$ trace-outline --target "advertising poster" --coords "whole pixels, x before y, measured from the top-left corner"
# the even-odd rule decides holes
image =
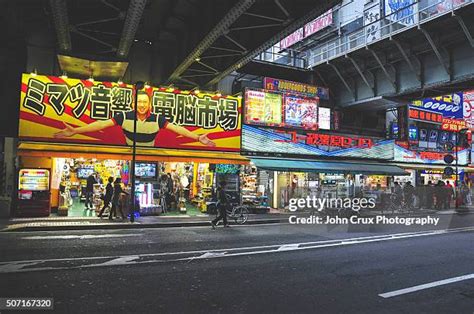
[[[21,88],[19,137],[23,140],[111,145],[131,145],[133,137],[133,121],[134,91],[131,85],[114,83],[55,77],[23,74]],[[241,127],[240,123],[241,103],[240,98],[227,96],[218,96],[211,94],[193,94],[188,91],[151,87],[138,93],[137,120],[137,147],[151,147],[224,151],[239,151]]]
[[[321,129],[326,130],[330,130],[331,128],[331,109],[329,108],[319,107],[318,110],[318,128]]]
[[[431,98],[426,98],[422,100],[415,101],[410,105],[413,107],[417,107],[421,109],[432,111],[442,114],[446,118],[463,118],[463,92]]]
[[[283,123],[282,115],[283,103],[281,94],[264,92],[260,90],[246,90],[245,97],[246,110],[245,117],[246,122],[250,124],[271,125],[279,125]]]
[[[398,23],[406,26],[410,26],[418,23],[418,17],[417,13],[418,9],[418,0],[384,0],[385,15],[387,19]]]
[[[317,99],[304,98],[300,97],[292,96],[285,96],[285,125],[289,126],[305,128],[318,128],[318,103]]]
[[[446,165],[443,159],[447,153],[443,152],[429,151],[415,151],[407,148],[406,144],[398,143],[396,141],[394,148],[394,161],[399,162],[414,163],[427,164]],[[459,165],[467,165],[469,156],[469,149],[463,149],[458,152],[459,161]],[[428,140],[434,140],[434,137],[438,138],[438,134],[433,133],[431,134],[428,133]]]
[[[471,128],[473,128],[474,126],[474,90],[472,90],[463,93],[463,115],[464,119]]]
[[[298,132],[289,130],[285,131],[268,128],[264,128],[248,125],[244,125],[242,131],[242,150],[243,154],[251,156],[266,155],[282,156],[289,155],[299,155],[307,157],[316,156],[349,157],[367,159],[380,159],[389,160],[393,159],[393,140],[388,140],[380,138],[366,137],[362,137],[351,135],[329,134],[323,134],[316,131],[306,131]]]
[[[308,23],[304,26],[304,36],[305,38],[329,26],[333,24],[333,16],[332,7],[331,9],[327,11],[327,12]]]

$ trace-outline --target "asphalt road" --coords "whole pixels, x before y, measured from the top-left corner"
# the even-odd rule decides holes
[[[54,297],[57,313],[288,313],[474,313],[474,215],[458,216],[444,215],[438,226],[360,225],[327,226],[323,225],[256,225],[214,230],[203,227],[188,228],[0,233],[0,297]]]

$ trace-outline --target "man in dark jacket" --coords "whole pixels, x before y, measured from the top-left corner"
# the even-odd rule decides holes
[[[85,204],[86,210],[93,209],[93,203],[92,201],[94,184],[98,183],[97,182],[96,178],[94,173],[87,178],[86,183],[86,188],[85,193],[86,191],[86,197]]]
[[[104,201],[104,204],[98,216],[99,217],[101,218],[103,213],[108,206],[109,206],[112,199],[113,194],[114,190],[112,183],[113,183],[113,177],[109,177],[108,179],[108,183],[106,187],[106,193],[105,193],[103,201]]]
[[[217,223],[222,219],[224,224],[224,227],[229,227],[227,220],[227,214],[226,209],[229,204],[226,193],[225,192],[225,186],[226,184],[223,180],[220,184],[220,186],[217,191],[217,195],[218,201],[217,205],[219,212],[219,214],[211,223],[212,228],[215,229]]]
[[[109,218],[111,220],[114,218],[112,217],[117,215],[116,210],[117,212],[117,208],[119,209],[121,214],[122,220],[126,218],[125,217],[123,210],[121,205],[120,207],[120,197],[122,193],[127,194],[129,194],[122,190],[121,183],[121,177],[117,177],[114,183],[112,201],[112,206]]]
[[[414,199],[415,189],[411,183],[412,182],[406,182],[403,192],[405,198],[405,202],[407,207],[407,209],[409,209],[413,208],[414,203]]]

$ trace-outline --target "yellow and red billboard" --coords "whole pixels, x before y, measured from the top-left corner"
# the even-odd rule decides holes
[[[23,140],[93,144],[100,145],[130,145],[133,138],[134,100],[135,96],[132,85],[29,74],[23,74],[21,88],[19,137]],[[209,150],[216,151],[239,151],[241,131],[241,98],[205,93],[197,93],[169,88],[149,87],[138,93],[137,126],[136,138],[137,146],[164,148]]]

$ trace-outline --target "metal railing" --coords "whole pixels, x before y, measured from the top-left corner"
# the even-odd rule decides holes
[[[452,12],[456,9],[473,3],[474,0],[438,0],[434,2],[429,0],[421,0],[397,10],[390,14],[368,24],[348,34],[345,34],[335,39],[330,40],[323,44],[308,51],[308,68],[321,64],[353,51],[390,37],[396,34],[412,28],[417,27],[426,22]]]
[[[273,63],[293,67],[305,69],[307,68],[307,57],[305,53],[298,53],[298,57],[289,52],[282,53],[278,53],[266,51],[257,56],[254,60],[265,62]]]

